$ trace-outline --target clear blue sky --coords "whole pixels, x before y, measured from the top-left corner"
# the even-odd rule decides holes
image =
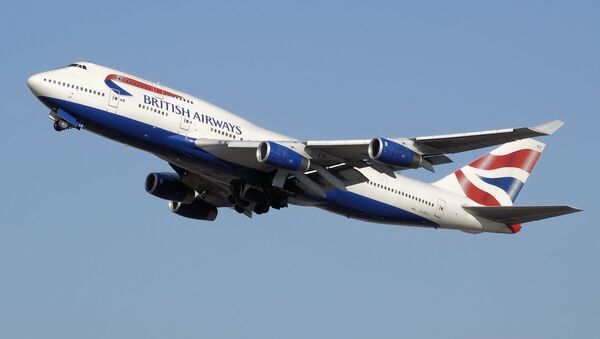
[[[600,237],[597,182],[600,85],[600,7],[597,1],[405,2],[227,2],[162,2],[161,6],[148,1],[40,2],[8,1],[0,13],[3,79],[0,84],[3,127],[0,136],[2,192],[0,203],[0,338],[399,338],[581,338],[598,336],[600,319]],[[583,213],[529,224],[516,237],[377,225],[349,220],[315,209],[292,207],[250,220],[226,209],[215,223],[192,222],[169,213],[165,202],[146,194],[142,185],[147,172],[167,170],[169,166],[152,156],[85,132],[55,133],[43,107],[29,92],[24,82],[29,75],[80,60],[97,62],[186,91],[272,129],[303,139],[413,136],[532,125],[559,118],[567,123],[557,134],[544,140],[549,146],[518,200],[519,204],[571,204],[587,210]],[[457,163],[440,167],[435,175],[414,170],[406,174],[430,182],[483,153],[477,151],[453,157]]]

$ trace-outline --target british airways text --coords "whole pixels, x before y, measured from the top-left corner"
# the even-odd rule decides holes
[[[242,135],[242,131],[240,126],[221,120],[215,118],[205,114],[198,113],[196,112],[192,115],[188,109],[184,107],[170,103],[166,101],[148,96],[149,95],[144,95],[144,104],[151,105],[162,110],[166,110],[174,113],[180,115],[185,115],[189,118],[196,120],[200,122],[238,135]]]

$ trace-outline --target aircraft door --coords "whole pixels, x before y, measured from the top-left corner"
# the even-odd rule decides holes
[[[117,113],[118,108],[120,99],[120,92],[116,89],[111,89],[109,90],[108,101],[109,99],[108,104],[109,111],[113,113]]]
[[[435,213],[434,215],[439,218],[440,218],[443,216],[446,203],[444,200],[440,199],[438,199],[438,201]]]
[[[156,82],[153,87],[153,93],[155,98],[162,100],[164,99],[164,93],[162,89],[162,87],[159,82]]]
[[[186,132],[188,132],[190,128],[191,120],[192,119],[185,114],[181,114],[180,129]]]

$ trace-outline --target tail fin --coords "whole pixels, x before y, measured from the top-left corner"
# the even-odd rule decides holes
[[[525,183],[544,149],[545,144],[533,139],[523,139],[504,144],[466,166],[432,184],[466,197],[478,204],[486,206],[512,206],[518,194]]]

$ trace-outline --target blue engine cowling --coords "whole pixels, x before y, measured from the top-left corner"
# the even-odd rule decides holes
[[[302,155],[287,147],[271,141],[263,141],[258,146],[256,154],[257,160],[261,163],[263,163],[279,169],[284,169],[292,171],[299,171],[303,172],[307,171],[310,166],[310,160]]]
[[[151,194],[162,199],[180,202],[186,202],[188,203],[193,201],[195,196],[195,190],[181,182],[179,176],[175,173],[170,173],[151,173],[146,177],[145,186],[146,191]]]
[[[422,162],[422,156],[402,145],[388,139],[382,138],[376,138],[371,140],[368,150],[369,155],[372,159],[385,164],[399,167],[412,168],[419,168]]]
[[[210,221],[214,221],[218,215],[218,211],[215,206],[204,201],[200,199],[197,199],[192,202],[188,204],[174,201],[169,201],[169,209],[174,213],[181,216],[188,218],[199,220]]]

